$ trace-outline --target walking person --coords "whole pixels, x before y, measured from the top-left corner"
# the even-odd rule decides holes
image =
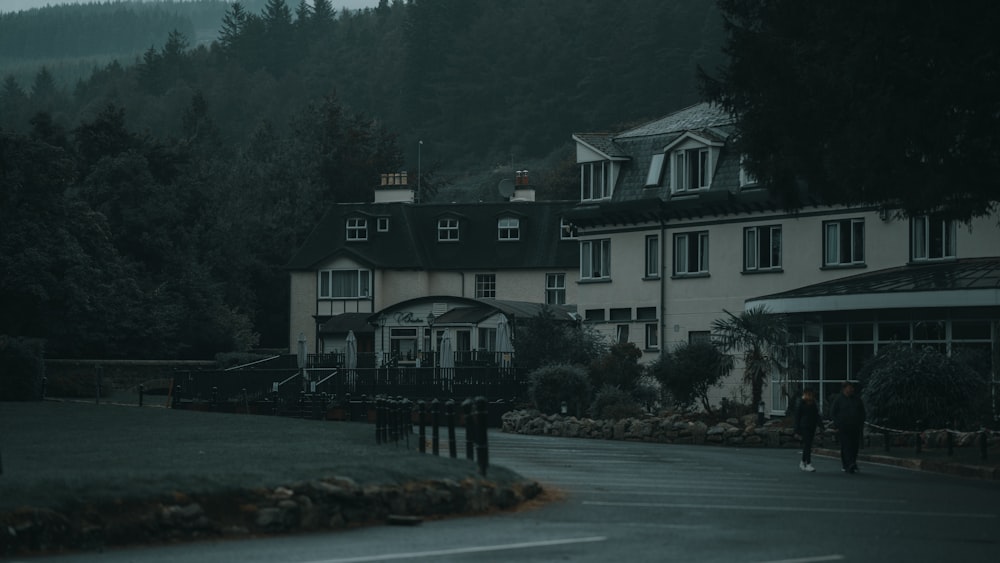
[[[822,421],[816,399],[815,391],[807,388],[803,392],[795,413],[795,434],[800,437],[802,450],[801,459],[799,466],[801,470],[814,473],[815,469],[811,462],[811,453],[814,439],[817,429],[822,429]]]
[[[840,396],[835,399],[831,407],[830,416],[837,430],[841,451],[842,470],[851,473],[858,472],[857,459],[863,432],[866,415],[864,406],[861,398],[857,396],[854,383],[848,380],[843,382]]]

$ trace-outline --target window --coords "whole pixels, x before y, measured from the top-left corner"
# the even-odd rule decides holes
[[[744,229],[744,271],[756,271],[777,270],[781,269],[781,226],[764,226],[760,227],[751,227]]]
[[[650,278],[658,278],[660,274],[659,269],[659,239],[658,235],[651,235],[645,237],[645,277]]]
[[[348,218],[346,225],[346,237],[348,241],[360,241],[367,240],[367,219],[363,218]]]
[[[708,232],[693,232],[674,235],[674,274],[679,276],[708,273]]]
[[[711,179],[710,152],[708,148],[696,148],[692,149],[679,150],[674,153],[673,182],[673,192],[679,192],[701,189],[709,187]]]
[[[629,340],[629,325],[626,324],[616,325],[616,343],[627,343]]]
[[[388,232],[389,228],[389,217],[377,217],[377,232]]]
[[[711,335],[710,331],[689,331],[688,336],[689,340],[689,344],[711,343]]]
[[[475,289],[477,298],[496,298],[496,278],[495,274],[477,274],[475,278]]]
[[[564,218],[560,218],[560,237],[562,240],[573,239],[577,239],[577,230],[575,226],[574,226]]]
[[[457,219],[451,218],[438,219],[438,241],[459,241],[459,223]]]
[[[580,275],[581,279],[606,279],[610,277],[610,239],[599,239],[601,240],[582,241],[581,246]]]
[[[593,200],[604,199],[610,197],[610,172],[611,166],[610,162],[602,161],[598,162],[586,163],[581,165],[581,200]]]
[[[654,187],[659,185],[662,175],[662,171],[665,155],[664,153],[657,153],[652,156],[650,166],[645,184],[645,187]]]
[[[610,320],[615,321],[630,321],[632,317],[631,316],[631,308],[611,308],[609,315]]]
[[[911,219],[911,238],[912,260],[937,260],[956,257],[956,245],[955,240],[956,226],[954,221],[928,216],[922,216]]]
[[[496,351],[497,328],[487,328],[481,327],[477,329],[478,337],[478,350],[492,352]]]
[[[329,299],[364,299],[370,297],[370,288],[371,272],[367,270],[324,270],[319,272],[318,298]]]
[[[638,307],[636,310],[636,320],[655,320],[657,317],[657,312],[656,307]]]
[[[395,359],[405,361],[414,361],[417,356],[418,349],[417,328],[390,328],[390,348],[391,356]]]
[[[605,319],[605,313],[604,309],[586,309],[585,312],[585,321],[595,322],[604,321]]]
[[[566,303],[565,273],[550,273],[546,274],[545,303],[548,305],[562,305]]]
[[[756,186],[758,182],[757,178],[746,169],[745,163],[745,159],[741,157],[740,168],[740,187],[751,187]]]
[[[658,325],[655,323],[649,323],[645,325],[645,349],[655,349],[659,348],[658,331]]]
[[[864,220],[858,218],[824,222],[823,226],[824,240],[824,266],[843,266],[864,264],[865,260],[864,249]]]
[[[519,240],[519,219],[515,218],[501,218],[498,222],[498,240],[505,241],[514,241]]]

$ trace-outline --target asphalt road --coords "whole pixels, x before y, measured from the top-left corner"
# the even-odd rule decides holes
[[[562,494],[562,500],[512,513],[428,522],[412,527],[385,526],[343,532],[193,544],[36,559],[32,561],[86,562],[237,562],[340,563],[378,561],[491,562],[611,562],[708,561],[777,563],[839,561],[872,562],[994,562],[1000,560],[1000,483],[964,479],[883,466],[862,465],[860,475],[841,473],[838,460],[815,457],[816,474],[799,471],[797,450],[684,446],[522,436],[492,433],[490,462],[507,466]]]

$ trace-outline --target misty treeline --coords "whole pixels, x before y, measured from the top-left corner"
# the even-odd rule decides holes
[[[489,1],[446,0],[382,1],[376,9],[336,12],[329,1],[261,0],[258,10],[249,3],[226,4],[215,41],[195,44],[178,28],[133,61],[110,61],[67,89],[48,67],[40,67],[29,85],[8,74],[0,85],[0,276],[0,334],[46,338],[48,356],[206,358],[217,352],[288,346],[288,278],[282,266],[332,202],[368,201],[381,172],[416,169],[418,139],[423,141],[425,186],[434,187],[440,170],[484,169],[516,157],[571,162],[570,133],[614,127],[663,114],[697,100],[695,65],[715,66],[723,36],[714,3],[699,0]],[[562,171],[566,192],[575,194],[574,173]],[[55,7],[36,12],[60,14]]]

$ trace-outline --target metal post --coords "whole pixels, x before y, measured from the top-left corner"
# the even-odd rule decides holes
[[[432,429],[432,452],[435,456],[439,455],[439,446],[440,442],[439,435],[441,408],[441,402],[436,398],[431,401]]]
[[[450,399],[445,403],[445,412],[446,422],[448,429],[448,434],[449,454],[451,458],[457,458],[457,448],[455,428],[455,404],[454,400]]]
[[[376,444],[382,444],[382,425],[384,424],[382,406],[384,399],[380,397],[376,397],[375,402],[375,436]]]
[[[216,410],[218,402],[218,386],[213,386],[211,390],[210,409],[212,411]]]
[[[947,453],[949,457],[954,455],[954,437],[951,428],[945,428],[946,434]]]
[[[474,452],[475,434],[475,420],[472,409],[473,405],[473,401],[468,397],[462,404],[462,409],[465,419],[466,454],[467,460],[474,460],[475,456]]]
[[[278,416],[280,408],[279,407],[279,402],[280,398],[278,390],[274,389],[271,394],[272,395],[273,409],[273,415]]]
[[[398,404],[396,400],[390,397],[387,400],[388,407],[387,408],[389,441],[397,445],[399,437],[398,430]]]
[[[41,398],[43,401],[46,397],[47,389],[47,377],[43,375],[42,379],[41,394]]]
[[[246,412],[246,414],[249,414],[249,408],[247,390],[246,388],[242,388],[242,397],[244,404]]]
[[[988,432],[984,425],[980,431],[979,437],[979,441],[981,457],[982,462],[987,460],[988,440]]]
[[[139,383],[138,388],[138,406],[141,407],[143,406],[144,398],[144,385]]]
[[[884,448],[885,452],[890,452],[891,443],[891,435],[889,429],[885,428],[883,430]]]
[[[96,398],[95,400],[96,404],[100,404],[101,396],[102,379],[103,371],[103,366],[97,365],[95,371],[95,386]]]
[[[918,456],[921,452],[922,446],[922,437],[921,428],[922,424],[920,420],[916,420],[916,437],[915,452]]]
[[[172,400],[172,409],[178,409],[180,405],[180,397],[182,386],[179,384],[177,384],[174,389]]]
[[[426,453],[426,424],[427,404],[421,399],[417,404],[418,408],[419,440],[418,448],[421,453]]]
[[[487,433],[488,422],[487,401],[485,397],[480,396],[475,399],[476,413],[476,428],[477,434],[476,453],[481,475],[486,476],[488,465],[488,431]]]
[[[403,399],[403,412],[405,416],[405,420],[403,428],[406,438],[406,448],[409,449],[409,438],[413,431],[413,426],[412,421],[414,406],[412,402],[408,399]]]

